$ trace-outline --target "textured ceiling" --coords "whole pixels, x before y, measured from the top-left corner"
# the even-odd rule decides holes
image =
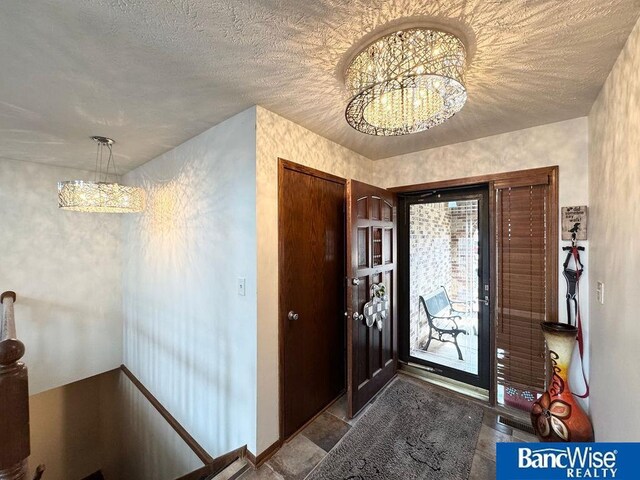
[[[316,1],[282,0],[244,1],[180,0],[3,0],[0,4],[0,157],[92,169],[94,145],[87,137],[97,134],[116,138],[115,152],[121,172],[137,166],[256,103],[362,154],[375,159],[585,115],[589,110],[640,13],[640,0],[427,0],[320,0]],[[341,80],[346,60],[366,41],[401,26],[420,24],[441,26],[462,36],[470,53],[467,79],[469,99],[463,110],[450,121],[427,132],[404,137],[371,137],[351,129],[344,120],[345,94]]]

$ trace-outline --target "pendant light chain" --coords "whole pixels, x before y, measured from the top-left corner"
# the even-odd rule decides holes
[[[100,148],[100,144],[98,143],[96,151],[96,157],[94,175],[94,182],[100,181],[99,180],[99,166]]]
[[[113,151],[112,143],[100,140],[96,140],[98,144],[97,143],[96,159],[95,163],[94,180],[96,182],[108,182],[110,170],[113,168],[113,175],[117,181],[118,176],[117,172],[117,168]],[[104,151],[105,145],[109,152],[106,167],[104,167]]]
[[[105,172],[105,183],[108,179],[109,171],[111,165],[113,165],[113,174],[116,180],[117,180],[118,176],[117,175],[117,170],[111,144],[107,144],[107,148],[109,149],[109,154],[108,161]]]
[[[100,167],[99,175],[102,175],[103,171],[103,143],[99,143],[98,146],[99,146],[100,158]],[[106,181],[106,178],[104,178],[100,181]]]

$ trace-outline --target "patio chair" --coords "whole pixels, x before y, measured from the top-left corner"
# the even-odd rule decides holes
[[[429,334],[427,343],[425,349],[427,352],[432,340],[436,340],[445,343],[453,343],[457,349],[459,360],[464,360],[457,338],[461,334],[467,334],[467,331],[459,327],[458,323],[462,318],[466,311],[456,309],[453,305],[459,302],[451,302],[444,285],[425,296],[419,296],[419,307],[424,309],[428,320]]]

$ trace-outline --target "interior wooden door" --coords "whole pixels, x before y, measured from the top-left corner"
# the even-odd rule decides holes
[[[333,400],[342,394],[345,388],[345,361],[346,353],[344,315],[344,222],[345,180],[337,177],[289,162],[281,160],[279,174],[280,312],[281,437],[284,441],[302,427]]]
[[[347,373],[349,416],[353,416],[365,406],[396,373],[397,359],[396,270],[396,196],[388,191],[359,182],[350,180],[347,184],[346,266],[347,270]],[[372,312],[376,312],[375,322],[371,322]]]

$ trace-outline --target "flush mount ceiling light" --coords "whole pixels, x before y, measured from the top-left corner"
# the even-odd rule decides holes
[[[117,173],[112,151],[112,147],[115,142],[110,138],[93,135],[92,139],[97,142],[96,166],[95,170],[94,181],[75,180],[58,182],[58,188],[59,208],[74,211],[104,213],[125,213],[138,212],[144,210],[144,192],[140,187],[127,186],[108,181],[110,168],[114,168],[111,176],[117,179]],[[108,159],[104,167],[103,155],[105,147],[108,151]]]
[[[403,135],[420,132],[441,124],[461,110],[467,99],[467,94],[464,82],[464,72],[466,61],[465,47],[459,38],[443,31],[427,28],[411,28],[386,35],[373,42],[354,57],[346,71],[345,81],[350,97],[345,113],[347,122],[357,130],[370,135],[387,136]]]

